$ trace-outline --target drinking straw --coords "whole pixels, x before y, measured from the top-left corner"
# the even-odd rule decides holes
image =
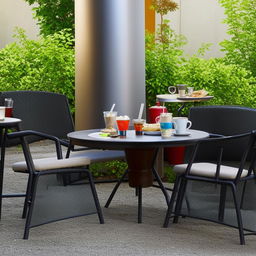
[[[142,115],[144,107],[144,103],[141,103],[140,109],[138,117],[138,119],[141,119],[142,117]]]
[[[114,103],[111,108],[110,111],[111,112],[113,112],[115,105],[115,103]]]
[[[165,103],[163,101],[163,112],[161,113],[164,113],[165,108],[164,107]]]

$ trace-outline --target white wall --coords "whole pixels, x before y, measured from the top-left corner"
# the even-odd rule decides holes
[[[33,18],[32,11],[31,12],[32,7],[28,5],[28,3],[23,0],[0,0],[0,48],[4,47],[8,43],[15,41],[13,38],[14,28],[17,26],[22,28],[26,30],[26,33],[30,39],[36,39],[37,35],[39,34],[39,30],[36,24],[36,22]]]
[[[207,52],[206,57],[218,57],[223,55],[218,44],[225,38],[227,38],[226,31],[226,25],[222,23],[224,16],[223,8],[221,8],[217,0],[175,0],[179,5],[179,10],[169,14],[166,18],[170,19],[172,27],[178,32],[186,36],[188,40],[188,44],[184,48],[186,53],[190,54],[194,54],[203,42],[208,43],[213,43],[209,52]],[[0,48],[4,47],[7,44],[15,40],[12,38],[14,27],[17,26],[24,28],[31,39],[35,39],[39,33],[39,29],[36,25],[36,21],[32,17],[31,7],[23,0],[0,0]],[[159,22],[159,17],[157,17],[157,21]]]
[[[223,41],[224,38],[228,38],[226,32],[227,26],[221,22],[224,20],[224,9],[219,5],[218,0],[175,0],[179,5],[179,10],[169,14],[165,17],[171,20],[171,25],[174,30],[178,33],[185,35],[189,43],[184,47],[185,52],[189,54],[194,54],[201,45],[203,43],[214,43],[211,47],[209,53],[208,51],[205,57],[207,58],[212,57],[218,57],[223,56],[223,52],[220,51],[219,42]],[[157,17],[157,21],[159,24],[159,17]]]

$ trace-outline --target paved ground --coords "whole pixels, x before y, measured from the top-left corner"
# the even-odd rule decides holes
[[[127,184],[123,184],[109,209],[103,209],[106,224],[102,225],[98,224],[98,220],[96,215],[75,218],[46,225],[32,229],[28,241],[22,240],[24,222],[21,218],[23,199],[19,198],[11,199],[3,199],[2,219],[0,223],[0,256],[9,255],[32,256],[73,255],[87,255],[91,256],[102,255],[106,256],[125,255],[150,255],[154,256],[169,255],[255,255],[256,249],[256,236],[246,237],[246,246],[240,246],[237,230],[207,222],[186,218],[167,229],[161,228],[167,206],[159,189],[153,188],[143,189],[143,224],[136,224],[137,212],[137,202],[133,191]],[[26,175],[13,173],[10,169],[10,163],[21,159],[21,148],[12,148],[7,150],[7,157],[4,181],[4,192],[19,192],[24,191],[26,180]],[[97,189],[101,204],[103,206],[114,184],[98,184]],[[48,156],[52,154],[48,145],[35,143],[32,148],[36,156]]]

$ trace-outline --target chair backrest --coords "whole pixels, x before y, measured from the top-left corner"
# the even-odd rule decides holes
[[[5,92],[2,92],[0,96],[0,101],[2,105],[5,98],[12,98],[14,102],[13,113],[13,117],[20,118],[22,121],[19,127],[23,130],[33,130],[42,132],[56,136],[62,139],[66,138],[66,134],[74,130],[74,126],[72,117],[70,111],[68,101],[65,95],[50,92],[36,91],[9,91]],[[38,138],[34,137],[29,140],[29,142],[38,140]],[[15,144],[19,142],[13,143]]]
[[[256,129],[256,109],[249,108],[245,107],[235,106],[227,106],[223,105],[221,106],[209,106],[193,107],[190,109],[189,118],[192,122],[192,129],[196,129],[206,131],[206,132],[224,135],[234,135],[249,132]],[[233,145],[232,144],[228,146],[229,148],[225,150],[224,160],[229,161],[239,161],[246,147],[247,143],[245,139],[241,139]],[[212,160],[213,154],[212,155],[213,150],[212,148],[206,147],[203,151],[200,156],[200,160]]]

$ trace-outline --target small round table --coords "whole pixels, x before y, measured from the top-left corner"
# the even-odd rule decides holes
[[[2,198],[7,197],[11,197],[8,195],[4,195],[2,194],[3,188],[3,176],[4,170],[5,152],[5,146],[7,134],[9,128],[14,128],[19,129],[18,126],[21,121],[21,120],[16,118],[12,118],[6,117],[4,120],[0,121],[0,145],[1,149],[0,168],[0,220],[1,218],[2,200]]]
[[[142,188],[148,187],[153,185],[153,175],[154,175],[166,199],[167,203],[169,202],[169,194],[163,185],[160,177],[154,167],[154,165],[159,147],[167,147],[181,145],[189,145],[193,144],[199,140],[209,137],[209,134],[205,132],[196,130],[189,130],[190,134],[189,136],[173,136],[167,139],[160,136],[147,136],[149,135],[136,136],[134,130],[128,130],[125,138],[117,137],[119,138],[101,137],[99,130],[84,130],[80,131],[72,132],[67,135],[70,140],[71,145],[78,145],[101,149],[115,149],[124,150],[126,155],[126,160],[128,165],[128,169],[116,185],[109,198],[105,206],[108,207],[115,193],[123,179],[128,174],[129,185],[135,188],[138,193],[138,222],[142,223]]]
[[[178,94],[164,94],[160,95],[157,95],[156,97],[159,102],[166,103],[182,103],[178,110],[178,116],[180,116],[180,113],[185,106],[186,103],[201,102],[208,101],[215,97],[214,96],[196,97],[182,97],[180,98]]]

